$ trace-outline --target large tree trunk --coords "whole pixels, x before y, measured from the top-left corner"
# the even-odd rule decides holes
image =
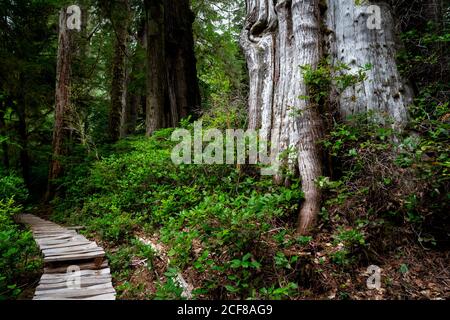
[[[148,21],[147,40],[147,92],[146,115],[146,134],[150,135],[159,128],[176,126],[182,118],[186,116],[200,104],[200,98],[196,72],[196,65],[192,29],[193,17],[188,0],[173,1],[165,0],[145,0]]]
[[[411,100],[411,90],[405,85],[398,72],[395,60],[396,52],[395,26],[390,7],[384,3],[376,2],[381,10],[381,30],[368,28],[367,20],[371,14],[367,12],[370,4],[356,5],[354,0],[328,0],[328,8],[324,7],[321,0],[247,0],[247,19],[241,38],[241,43],[246,55],[250,76],[249,115],[249,129],[261,129],[264,136],[279,147],[279,153],[295,149],[296,154],[288,159],[288,166],[292,169],[298,168],[305,197],[299,214],[298,233],[307,233],[313,225],[320,208],[321,192],[314,181],[322,174],[321,152],[318,144],[322,135],[323,127],[318,106],[310,101],[298,97],[308,96],[308,89],[301,74],[300,66],[308,65],[315,68],[323,57],[321,43],[328,43],[328,52],[334,65],[341,63],[347,64],[353,73],[368,64],[372,65],[366,81],[349,88],[341,95],[334,95],[340,116],[345,119],[349,115],[371,111],[381,120],[387,116],[393,119],[395,128],[403,128],[407,121],[407,106]],[[326,14],[322,17],[319,8],[319,2]],[[276,182],[282,182],[283,178],[277,175]],[[322,24],[326,24],[328,31],[323,28]]]
[[[65,153],[64,142],[67,137],[67,128],[65,116],[69,111],[70,98],[71,72],[71,61],[73,46],[70,33],[67,29],[67,17],[66,8],[63,8],[60,13],[59,22],[58,52],[57,57],[56,83],[55,96],[55,114],[52,149],[52,159],[50,165],[49,172],[47,193],[45,198],[48,200],[53,196],[55,189],[54,180],[61,176],[62,171],[61,158]]]
[[[200,97],[197,79],[196,62],[194,51],[194,43],[192,25],[194,21],[194,16],[190,8],[190,0],[182,0],[180,1],[167,1],[165,14],[166,24],[166,48],[169,102],[169,108],[170,116],[167,120],[169,126],[176,126],[182,118],[186,117],[196,107],[200,106]]]
[[[367,73],[367,80],[349,88],[339,96],[337,103],[340,115],[344,118],[354,114],[373,113],[375,117],[383,121],[385,117],[392,119],[395,127],[400,129],[407,124],[407,107],[412,101],[412,92],[401,77],[396,65],[397,41],[395,31],[395,25],[390,5],[377,1],[376,6],[380,7],[380,29],[375,24],[371,24],[375,16],[373,11],[369,10],[370,2],[366,1],[359,5],[355,5],[355,0],[328,0],[328,7],[326,19],[327,26],[331,31],[329,38],[329,52],[333,64],[343,63],[351,68],[350,72],[355,73],[366,64],[370,64],[371,68]]]
[[[146,134],[149,136],[156,130],[164,127],[164,121],[165,97],[167,82],[165,68],[165,41],[164,18],[164,13],[165,9],[164,0],[146,0],[147,20],[147,79],[146,102]]]
[[[121,0],[116,2],[115,2],[111,9],[111,20],[115,36],[114,45],[114,53],[112,71],[111,102],[111,107],[109,115],[109,136],[111,141],[118,141],[121,135],[122,113],[126,108],[126,86],[127,82],[126,71],[126,57],[130,8],[127,0]]]
[[[246,54],[250,76],[249,125],[251,129],[261,129],[273,143],[277,144],[280,153],[290,150],[296,150],[296,155],[289,157],[287,165],[293,170],[299,170],[305,199],[299,214],[298,232],[302,234],[307,233],[312,225],[320,208],[321,192],[314,181],[322,174],[321,152],[318,143],[322,134],[323,126],[317,107],[309,101],[298,97],[308,95],[308,89],[304,81],[299,67],[308,65],[316,68],[321,58],[321,46],[319,0],[283,0],[274,2],[261,0],[247,0],[247,21],[241,37],[241,43]],[[276,136],[270,136],[271,129]],[[276,180],[281,181],[281,177],[277,175]]]

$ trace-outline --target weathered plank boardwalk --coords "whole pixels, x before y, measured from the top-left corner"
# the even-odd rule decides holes
[[[115,300],[116,293],[112,285],[112,281],[104,250],[94,242],[90,241],[75,231],[63,227],[30,214],[22,214],[15,217],[18,222],[29,225],[33,234],[34,238],[44,257],[44,271],[34,295],[34,300]]]

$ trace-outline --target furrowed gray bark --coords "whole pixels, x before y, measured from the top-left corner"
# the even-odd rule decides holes
[[[261,129],[264,135],[279,146],[280,153],[290,150],[295,150],[296,157],[291,156],[285,161],[291,170],[299,170],[302,181],[302,187],[305,198],[299,214],[298,232],[302,234],[309,232],[319,211],[321,192],[314,181],[322,174],[322,165],[320,151],[318,144],[322,133],[322,122],[318,110],[311,102],[298,97],[309,95],[299,66],[309,65],[316,68],[321,58],[321,46],[319,0],[284,0],[278,1],[248,0],[246,24],[241,36],[241,44],[245,53],[250,74],[249,123],[250,129]],[[283,182],[283,178],[277,175],[276,181]],[[277,132],[277,136],[270,136],[271,131]]]
[[[406,125],[408,119],[407,112],[407,107],[412,101],[412,92],[400,75],[396,65],[397,41],[395,31],[395,25],[391,7],[387,3],[379,1],[375,2],[363,1],[361,5],[356,5],[354,0],[328,0],[328,7],[326,19],[326,24],[329,30],[329,54],[332,59],[332,64],[344,63],[351,68],[351,73],[357,73],[360,68],[367,64],[373,66],[367,73],[367,80],[349,88],[340,95],[337,102],[339,114],[345,119],[352,114],[371,113],[382,122],[386,118],[391,119],[395,128],[400,129]],[[380,10],[380,28],[376,27],[374,11],[370,10],[370,5],[376,5]]]
[[[298,232],[304,234],[310,230],[320,209],[321,193],[315,182],[322,174],[322,157],[318,145],[324,129],[317,105],[299,97],[308,95],[308,90],[299,67],[307,65],[316,67],[325,54],[330,56],[332,65],[336,66],[342,63],[351,68],[350,73],[355,74],[362,68],[370,64],[372,66],[367,73],[367,80],[350,87],[341,94],[332,94],[338,89],[332,88],[330,100],[337,108],[338,113],[343,120],[353,114],[370,113],[383,124],[386,118],[392,119],[393,126],[398,129],[403,129],[408,120],[407,107],[412,99],[412,92],[402,79],[396,65],[397,40],[395,36],[395,25],[390,6],[384,2],[376,2],[377,8],[371,8],[368,0],[357,6],[354,0],[327,0],[326,14],[322,18],[319,8],[325,2],[310,0],[246,0],[247,16],[245,26],[241,36],[241,44],[245,53],[250,76],[249,113],[249,129],[261,129],[263,135],[279,148],[279,154],[288,150],[296,150],[295,157],[289,157],[285,163],[293,170],[299,170],[305,197],[299,215]],[[378,29],[373,12],[379,8],[380,26]],[[284,178],[279,175],[275,177],[276,181],[282,183]],[[327,44],[326,50],[321,48],[322,42]],[[323,24],[328,28],[326,33]]]

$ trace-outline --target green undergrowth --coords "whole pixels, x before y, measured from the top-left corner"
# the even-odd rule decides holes
[[[0,185],[0,192],[1,196],[0,201],[0,300],[9,299],[14,299],[20,296],[24,287],[29,286],[28,279],[41,269],[42,262],[39,257],[39,253],[32,236],[31,232],[16,224],[13,219],[14,215],[22,212],[23,208],[21,203],[27,199],[28,193],[24,185],[23,180],[13,173],[1,172]]]
[[[66,190],[65,195],[54,200],[54,219],[59,222],[86,226],[86,234],[100,240],[107,250],[119,298],[182,299],[181,290],[174,280],[176,272],[184,272],[195,286],[194,299],[290,299],[325,294],[339,283],[343,283],[371,264],[383,262],[378,257],[394,254],[407,240],[432,249],[448,246],[448,192],[449,174],[447,104],[434,107],[436,114],[421,117],[423,107],[419,100],[411,110],[415,120],[401,133],[372,121],[374,115],[358,115],[344,123],[335,123],[330,134],[321,142],[334,170],[317,181],[325,194],[316,232],[311,236],[295,237],[295,220],[302,198],[300,182],[294,180],[289,187],[274,185],[271,177],[261,177],[256,167],[224,165],[174,165],[170,156],[175,143],[170,140],[173,129],[160,130],[150,138],[130,137],[111,147],[109,153],[99,160],[82,163],[67,173],[62,183]],[[158,240],[166,249],[170,264],[163,267],[153,251],[136,240],[138,234]],[[134,271],[137,260],[145,260],[149,278],[137,280]],[[351,289],[338,289],[338,297],[344,299]],[[145,286],[147,280],[155,283],[151,289]],[[183,122],[183,127],[191,128],[188,122]],[[421,129],[420,136],[413,133]]]
[[[172,268],[179,270],[193,269],[202,288],[194,293],[199,297],[245,297],[261,295],[283,297],[283,290],[292,290],[293,285],[285,284],[289,289],[280,289],[279,280],[268,276],[273,270],[277,251],[272,249],[265,239],[278,231],[271,230],[279,228],[287,234],[293,234],[295,216],[302,198],[298,180],[289,187],[275,186],[270,177],[260,177],[257,168],[239,167],[228,165],[174,165],[169,155],[175,143],[169,140],[173,129],[164,129],[156,133],[150,138],[128,138],[115,145],[112,154],[94,163],[86,163],[87,168],[79,169],[67,174],[64,183],[67,189],[64,198],[57,198],[53,203],[56,209],[54,216],[56,221],[78,225],[85,225],[87,234],[98,237],[110,247],[135,247],[136,232],[155,235],[167,246]],[[120,274],[129,263],[114,269]],[[111,256],[116,267],[118,258]],[[209,274],[208,279],[201,279],[204,274]],[[159,294],[158,298],[163,298],[164,294]],[[80,177],[82,171],[87,174]],[[164,287],[158,292],[165,292]]]
[[[448,232],[450,225],[448,210],[450,206],[449,181],[450,160],[448,147],[450,127],[444,116],[449,113],[448,104],[436,106],[436,114],[428,114],[425,118],[419,99],[417,105],[412,107],[411,112],[415,119],[402,133],[385,126],[380,126],[371,115],[359,115],[349,119],[346,123],[335,124],[334,128],[324,141],[323,145],[330,155],[334,170],[329,177],[323,177],[318,180],[319,185],[324,191],[325,197],[320,216],[324,231],[333,234],[334,243],[340,245],[340,249],[333,253],[332,260],[341,265],[351,264],[356,259],[371,261],[378,260],[376,256],[398,248],[408,239],[431,249],[448,248]],[[420,130],[420,134],[414,133]]]

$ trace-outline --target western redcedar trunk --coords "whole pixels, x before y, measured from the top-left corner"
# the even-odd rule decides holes
[[[321,58],[321,46],[319,1],[279,1],[275,3],[271,1],[249,0],[247,4],[247,20],[241,39],[242,45],[246,54],[250,76],[249,122],[251,129],[261,129],[269,134],[272,129],[276,129],[277,136],[267,137],[279,146],[280,153],[289,150],[296,150],[297,156],[288,158],[284,162],[293,170],[299,169],[305,199],[299,214],[298,233],[307,233],[312,224],[319,209],[321,193],[315,182],[322,173],[321,151],[317,143],[322,135],[323,125],[317,108],[308,100],[298,98],[308,95],[308,89],[298,67],[308,65],[316,68]],[[281,183],[281,177],[277,175],[276,180]]]
[[[165,9],[164,0],[146,0],[147,28],[147,79],[146,102],[146,134],[150,135],[156,130],[164,127],[164,123],[163,119],[165,103],[165,95],[167,83],[165,68],[165,32],[164,17]]]
[[[403,128],[407,120],[407,106],[411,100],[411,90],[405,85],[398,72],[395,60],[396,50],[395,29],[390,7],[385,3],[377,2],[381,10],[381,29],[370,29],[367,22],[370,2],[366,1],[361,5],[357,5],[354,0],[279,0],[275,1],[255,0],[246,0],[247,18],[241,37],[241,44],[245,53],[250,76],[249,113],[249,128],[260,129],[272,143],[277,144],[280,155],[288,151],[292,155],[283,161],[293,171],[299,171],[305,198],[299,213],[298,232],[302,234],[310,231],[319,212],[321,203],[321,193],[315,181],[323,174],[322,154],[319,145],[324,129],[319,107],[308,98],[309,93],[300,69],[301,66],[309,66],[315,69],[321,60],[329,56],[333,65],[343,62],[349,65],[353,73],[368,64],[372,65],[366,81],[348,88],[337,100],[338,112],[342,118],[352,114],[371,111],[377,114],[393,118],[395,127]],[[278,182],[289,182],[279,175],[274,178]],[[270,136],[272,129],[276,136]]]
[[[370,64],[370,69],[366,72],[367,80],[352,86],[344,91],[338,99],[337,103],[340,116],[345,118],[351,115],[371,112],[383,123],[385,116],[393,120],[395,127],[402,128],[407,124],[407,107],[412,101],[412,91],[399,74],[396,63],[398,43],[393,15],[390,5],[385,2],[375,2],[380,11],[380,23],[379,27],[375,24],[371,25],[368,20],[373,13],[370,8],[371,3],[367,1],[357,6],[354,0],[343,0],[339,1],[329,0],[325,18],[328,29],[332,31],[328,37],[329,43],[328,53],[334,65],[343,63],[349,67],[348,73],[357,73],[365,64]]]
[[[188,0],[173,1],[163,0],[145,0],[147,18],[147,84],[146,121],[146,134],[150,135],[159,128],[176,126],[182,118],[186,116],[200,104],[200,97],[197,79],[192,26],[194,19]]]

